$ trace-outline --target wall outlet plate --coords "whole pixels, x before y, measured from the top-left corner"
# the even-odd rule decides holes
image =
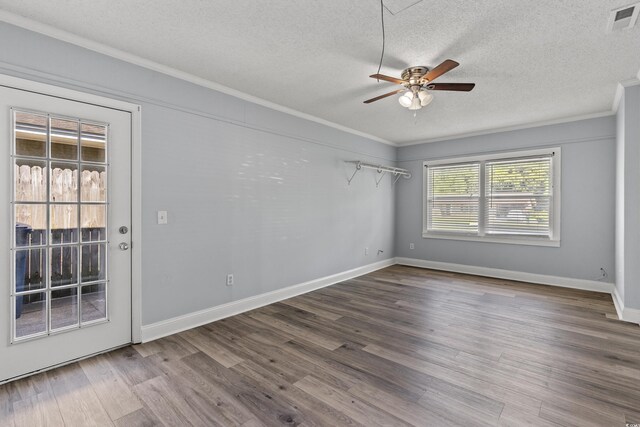
[[[226,280],[226,285],[229,286],[233,286],[234,284],[234,278],[233,274],[228,274]]]
[[[167,211],[157,211],[157,223],[160,224],[167,224],[168,222],[168,216]]]
[[[412,250],[416,249],[415,248],[415,247],[414,243],[410,243],[409,245],[409,249]]]

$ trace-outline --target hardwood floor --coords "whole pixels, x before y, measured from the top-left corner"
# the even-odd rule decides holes
[[[582,426],[624,426],[626,422],[640,422],[640,326],[617,321],[610,295],[398,266],[393,267],[156,341],[119,350],[0,386],[0,426],[66,425],[70,426],[107,425],[125,426],[150,425],[237,425],[241,426],[282,425],[320,426],[357,425],[482,426],[489,425]]]

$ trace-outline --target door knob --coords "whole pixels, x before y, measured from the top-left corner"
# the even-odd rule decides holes
[[[123,242],[119,244],[119,248],[124,251],[125,251],[129,249],[129,245],[127,243]]]

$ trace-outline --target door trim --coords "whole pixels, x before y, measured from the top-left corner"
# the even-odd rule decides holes
[[[141,106],[137,104],[87,93],[52,85],[14,77],[0,73],[0,86],[42,94],[72,101],[80,102],[127,112],[131,113],[131,270],[132,274],[131,281],[131,335],[133,343],[140,343],[142,336],[142,275],[141,262],[142,234],[141,230],[142,222],[142,211],[141,198],[142,194],[141,177]]]

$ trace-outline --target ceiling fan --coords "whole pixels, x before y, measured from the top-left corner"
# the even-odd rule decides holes
[[[409,67],[402,72],[400,79],[380,74],[376,74],[369,76],[372,78],[383,80],[401,85],[405,87],[364,101],[365,105],[393,95],[404,91],[404,93],[399,99],[399,103],[410,110],[418,110],[427,105],[432,101],[433,97],[430,91],[436,90],[451,91],[460,91],[467,92],[473,90],[475,83],[432,83],[433,80],[458,66],[458,62],[448,59],[432,69],[424,66]]]

